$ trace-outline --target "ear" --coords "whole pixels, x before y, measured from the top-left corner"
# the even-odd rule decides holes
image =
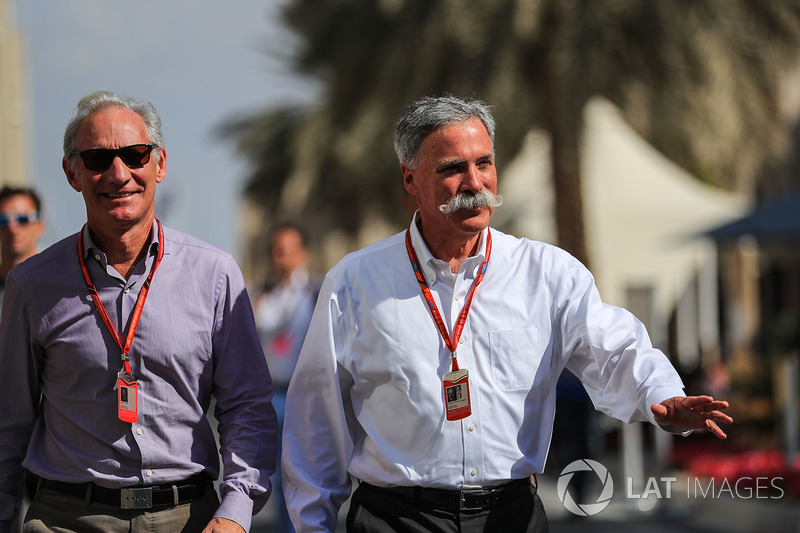
[[[418,190],[415,182],[414,175],[414,171],[404,163],[401,166],[401,172],[403,176],[403,180],[404,186],[408,193],[416,197]]]
[[[79,183],[77,179],[76,172],[74,172],[70,163],[70,159],[65,156],[62,160],[62,168],[71,187],[77,192],[81,192],[81,188]]]
[[[165,179],[166,175],[166,170],[167,152],[165,147],[160,148],[160,156],[157,164],[157,168],[156,183],[161,183]]]

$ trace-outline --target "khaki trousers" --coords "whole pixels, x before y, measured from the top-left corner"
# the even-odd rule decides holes
[[[200,533],[208,524],[219,505],[219,501],[215,491],[209,491],[202,497],[193,502],[169,508],[161,508],[157,510],[128,510],[97,503],[86,504],[83,499],[61,493],[51,489],[43,488],[35,495],[26,514],[22,533],[177,533]]]

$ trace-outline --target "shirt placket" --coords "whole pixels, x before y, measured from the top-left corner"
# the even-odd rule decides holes
[[[119,298],[119,316],[118,333],[123,344],[127,335],[127,330],[131,316],[135,307],[136,301],[138,297],[137,284],[139,280],[139,276],[132,276],[124,284],[120,291]]]
[[[465,486],[483,486],[485,478],[481,429],[479,423],[481,419],[479,411],[480,402],[476,382],[480,377],[475,372],[476,368],[473,350],[471,319],[468,315],[457,348],[459,366],[470,371],[470,398],[472,413],[469,417],[460,420],[463,446],[463,477]],[[462,270],[456,278],[451,305],[451,332],[454,328],[456,320],[465,304],[465,300],[474,282],[474,271],[478,266],[473,264],[470,268]],[[479,300],[471,305],[481,305]]]

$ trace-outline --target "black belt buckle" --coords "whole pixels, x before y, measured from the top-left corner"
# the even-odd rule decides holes
[[[493,490],[467,490],[465,491],[460,491],[459,508],[461,511],[480,510],[492,505]]]
[[[124,488],[120,489],[120,505],[121,509],[148,509],[153,507],[153,491],[152,487],[143,487],[141,488]]]

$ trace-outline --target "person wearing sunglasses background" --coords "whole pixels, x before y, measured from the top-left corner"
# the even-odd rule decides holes
[[[24,519],[25,532],[76,531],[202,531],[208,533],[249,531],[252,515],[259,511],[269,497],[277,447],[277,419],[271,403],[272,384],[241,272],[231,254],[161,224],[155,216],[155,187],[165,179],[167,157],[158,114],[151,103],[102,91],[83,97],[65,131],[62,167],[70,186],[84,197],[87,225],[13,270],[7,280],[5,305],[21,309],[0,324],[0,371],[6,379],[0,390],[0,533],[7,533],[19,498],[19,480],[25,467],[34,496]],[[220,448],[207,415],[213,397],[218,425]],[[220,476],[220,453],[223,459],[219,498],[212,481]]]
[[[39,195],[31,188],[12,187],[6,186],[0,189],[0,321],[2,317],[2,303],[5,285],[5,280],[12,268],[33,255],[37,252],[37,243],[44,234],[45,224],[41,217],[41,201]]]

